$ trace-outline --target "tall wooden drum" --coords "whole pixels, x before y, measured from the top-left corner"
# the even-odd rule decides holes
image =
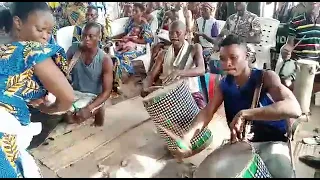
[[[303,59],[297,61],[297,66],[298,68],[295,82],[294,83],[294,87],[293,92],[297,99],[301,107],[303,115],[304,114],[309,114],[310,110],[311,97],[312,95],[313,87],[315,76],[319,67],[319,63],[316,61]]]
[[[144,98],[143,102],[146,109],[155,124],[160,135],[165,141],[170,151],[175,151],[177,148],[177,143],[158,126],[160,126],[165,128],[177,135],[181,137],[184,133],[188,131],[192,123],[199,112],[200,111],[195,101],[192,96],[188,86],[183,80],[178,81],[161,89],[155,91]],[[192,155],[198,153],[207,147],[211,143],[212,139],[212,134],[209,129],[205,129],[196,135],[191,141],[192,148],[193,152]]]

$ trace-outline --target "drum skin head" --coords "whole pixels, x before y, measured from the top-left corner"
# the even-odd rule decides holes
[[[168,85],[163,88],[161,88],[151,93],[145,97],[144,98],[145,101],[147,101],[158,96],[166,95],[168,92],[172,91],[177,88],[177,87],[183,83],[183,80],[179,80],[177,81],[172,83]]]
[[[236,142],[238,143],[224,145],[213,152],[203,161],[197,169],[195,173],[195,178],[233,178],[237,176],[243,169],[245,169],[248,164],[253,157],[252,147],[248,143],[244,142]]]

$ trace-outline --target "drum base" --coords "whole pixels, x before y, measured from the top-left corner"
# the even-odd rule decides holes
[[[205,149],[212,143],[213,137],[212,135],[201,147],[196,149],[197,150],[193,150],[190,154],[186,154],[182,157],[183,159],[191,157],[199,153]],[[173,156],[174,154],[174,152],[169,150],[170,151]]]

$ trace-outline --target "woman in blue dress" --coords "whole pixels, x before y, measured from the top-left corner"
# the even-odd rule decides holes
[[[57,45],[48,43],[51,34],[54,21],[53,17],[48,6],[45,2],[13,2],[12,6],[10,10],[4,10],[0,12],[0,27],[10,34],[10,42],[5,44],[0,44],[0,114],[1,118],[0,127],[0,178],[13,178],[24,177],[28,178],[35,177],[41,177],[40,171],[32,157],[26,150],[32,139],[32,137],[41,131],[41,125],[30,122],[30,114],[27,104],[37,105],[38,110],[48,114],[56,112],[64,111],[70,108],[74,97],[72,88],[65,77],[67,66],[63,49]],[[57,100],[53,105],[47,106],[44,105],[44,98],[48,92],[56,96]]]
[[[153,41],[153,36],[151,28],[147,21],[142,17],[143,13],[145,10],[145,6],[140,3],[135,3],[133,6],[133,16],[129,20],[125,27],[125,32],[118,37],[116,38],[121,38],[129,34],[135,28],[133,27],[138,27],[141,29],[140,36],[137,38],[128,36],[129,39],[127,40],[131,41],[137,44],[151,44]],[[121,52],[115,52],[115,64],[114,68],[115,78],[114,80],[117,87],[120,84],[124,71],[130,75],[134,73],[133,68],[131,61],[132,60],[146,53],[146,49],[145,48],[143,49],[138,49],[131,51],[123,53]]]

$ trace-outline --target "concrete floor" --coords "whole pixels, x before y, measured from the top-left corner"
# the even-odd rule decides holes
[[[215,123],[210,125],[213,130],[215,139],[208,148],[199,154],[191,158],[185,159],[183,164],[178,164],[167,152],[163,141],[156,132],[153,122],[151,121],[142,104],[142,98],[136,97],[123,101],[124,97],[116,104],[106,109],[107,117],[105,126],[101,128],[95,128],[89,126],[90,121],[81,125],[54,124],[51,120],[51,128],[47,128],[46,133],[37,143],[50,134],[45,144],[31,150],[32,155],[36,158],[44,176],[49,178],[104,177],[136,177],[149,178],[154,177],[158,178],[173,177],[179,178],[192,176],[190,163],[198,165],[215,149],[221,144],[223,140],[228,138],[229,134],[225,120],[221,119]],[[303,137],[307,137],[317,134],[313,131],[316,127],[320,128],[320,107],[311,106],[312,115],[308,123],[302,123],[297,130],[293,145],[297,177],[314,178],[315,170],[308,167],[298,161],[297,158],[302,155],[306,154],[318,156],[320,151],[319,146],[310,146],[302,144],[300,141]],[[130,88],[133,84],[122,88],[125,94],[132,97],[137,95],[140,90],[140,86],[135,86],[135,89]],[[45,117],[46,121],[57,117]],[[48,127],[50,123],[47,122]]]

